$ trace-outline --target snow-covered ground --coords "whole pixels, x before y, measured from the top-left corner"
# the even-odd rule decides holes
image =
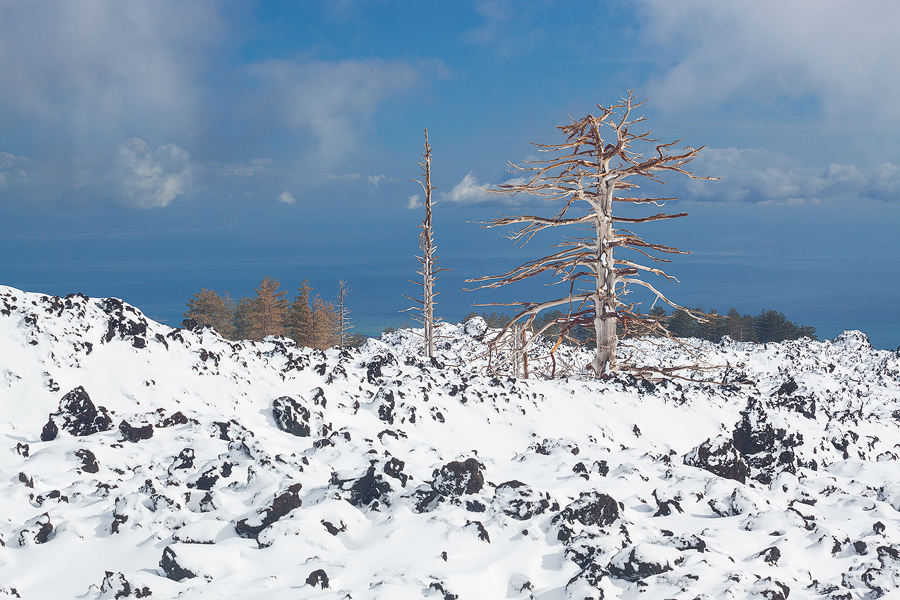
[[[487,375],[477,327],[443,325],[436,362],[418,356],[417,339],[408,329],[369,342],[361,351],[300,349],[284,338],[233,344],[205,328],[173,329],[146,319],[140,311],[115,299],[60,298],[0,288],[0,595],[27,599],[134,598],[523,599],[868,598],[900,596],[900,355],[871,348],[864,334],[852,331],[826,342],[690,344],[709,369],[653,383],[624,376],[611,381],[515,379]],[[693,362],[692,348],[646,340],[626,348],[654,366]],[[569,354],[571,364],[588,364],[588,355]]]

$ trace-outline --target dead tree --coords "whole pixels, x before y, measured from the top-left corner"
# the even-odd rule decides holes
[[[449,269],[437,268],[438,261],[433,236],[432,215],[434,187],[431,183],[431,149],[428,139],[428,133],[426,128],[424,132],[425,137],[423,159],[419,164],[422,169],[423,180],[414,179],[423,188],[425,199],[424,203],[425,213],[425,218],[420,225],[419,248],[421,255],[416,257],[421,266],[417,272],[422,278],[422,282],[409,280],[423,287],[422,300],[404,295],[404,297],[420,305],[405,310],[417,311],[412,316],[413,320],[423,325],[424,349],[426,355],[431,359],[434,355],[434,334],[435,320],[434,316],[435,298],[440,292],[435,292],[435,283],[438,279],[436,274]]]
[[[349,331],[353,328],[353,323],[350,318],[351,310],[347,307],[346,300],[347,295],[353,290],[347,287],[345,280],[340,280],[339,285],[337,314],[339,334],[339,345],[341,348],[345,347],[347,340]]]
[[[658,267],[644,265],[631,258],[614,257],[615,248],[631,250],[657,264],[671,262],[650,253],[688,254],[676,248],[648,242],[629,230],[617,227],[688,216],[684,212],[673,214],[659,213],[642,217],[621,217],[612,215],[613,201],[636,205],[651,204],[659,207],[672,198],[645,198],[629,192],[637,189],[639,177],[660,183],[659,175],[664,172],[680,173],[695,179],[713,179],[696,176],[684,168],[704,147],[673,150],[681,140],[665,143],[650,138],[650,132],[634,133],[631,128],[646,119],[631,113],[644,102],[636,102],[632,91],[618,103],[607,107],[598,105],[598,117],[592,114],[559,128],[567,138],[562,144],[535,144],[538,150],[553,155],[548,160],[528,161],[526,168],[510,164],[511,170],[524,174],[519,180],[500,185],[489,191],[496,194],[534,196],[561,207],[553,218],[530,215],[506,216],[484,223],[484,227],[519,226],[506,236],[523,245],[541,230],[563,226],[576,226],[589,233],[581,237],[565,237],[552,254],[524,264],[502,275],[467,280],[481,283],[480,288],[497,288],[543,274],[550,274],[554,282],[568,288],[566,295],[548,301],[511,303],[520,309],[510,323],[494,339],[494,344],[519,322],[530,325],[541,311],[556,307],[568,306],[567,314],[549,325],[560,325],[560,340],[577,325],[593,328],[596,342],[596,354],[590,365],[595,377],[605,377],[617,370],[616,355],[619,325],[627,334],[667,333],[663,324],[637,312],[637,303],[622,302],[632,285],[643,286],[655,296],[654,304],[660,300],[676,308],[687,310],[671,301],[651,284],[639,278],[640,273],[659,275],[670,281],[678,281]],[[646,157],[631,148],[636,143],[646,144],[653,148],[652,154]]]

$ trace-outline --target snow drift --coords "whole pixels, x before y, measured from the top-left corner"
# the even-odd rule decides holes
[[[610,381],[509,379],[485,375],[479,326],[442,326],[437,360],[419,357],[416,338],[408,329],[371,341],[361,350],[309,350],[282,338],[235,344],[196,324],[178,330],[153,322],[121,300],[47,296],[0,288],[0,596],[28,598],[422,598],[594,598],[875,598],[897,593],[900,582],[900,355],[873,349],[861,332],[846,332],[831,342],[799,341],[767,345],[690,343],[712,369],[654,383],[625,376]],[[694,361],[685,347],[642,339],[631,346],[649,363],[663,366]]]

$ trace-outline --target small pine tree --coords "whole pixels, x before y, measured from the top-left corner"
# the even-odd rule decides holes
[[[304,280],[298,289],[299,294],[295,297],[288,310],[286,322],[287,334],[300,346],[311,347],[313,334],[313,315],[310,303],[312,288],[308,280]]]
[[[339,344],[340,340],[340,319],[338,313],[333,304],[323,300],[320,296],[316,296],[312,304],[312,312],[313,316],[312,327],[311,347],[322,349],[333,347]]]
[[[283,335],[285,331],[285,318],[287,314],[288,302],[286,298],[287,291],[278,291],[280,284],[278,280],[266,276],[256,290],[257,294],[253,301],[253,311],[251,317],[251,339],[260,340],[269,335]]]
[[[252,323],[251,321],[254,309],[254,303],[251,297],[243,296],[236,304],[233,314],[233,339],[238,340],[244,340],[251,339],[252,331]]]
[[[233,315],[235,304],[227,292],[223,298],[213,291],[203,288],[191,298],[187,304],[188,310],[183,313],[184,319],[192,319],[199,324],[210,325],[222,336],[228,339],[233,335]]]

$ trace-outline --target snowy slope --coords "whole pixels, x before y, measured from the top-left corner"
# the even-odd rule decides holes
[[[624,376],[614,381],[509,379],[485,376],[481,342],[462,326],[441,326],[440,358],[432,363],[418,356],[414,333],[406,330],[371,341],[360,351],[313,351],[276,337],[261,343],[230,343],[208,328],[175,329],[153,322],[121,300],[42,296],[0,287],[0,598],[392,598],[578,598],[873,598],[900,594],[900,355],[872,349],[863,333],[846,332],[833,341],[774,344],[692,343],[710,369],[693,376],[714,383],[673,379],[652,384]],[[644,340],[627,350],[658,366],[694,362],[688,348]],[[567,358],[586,365],[588,356]]]

